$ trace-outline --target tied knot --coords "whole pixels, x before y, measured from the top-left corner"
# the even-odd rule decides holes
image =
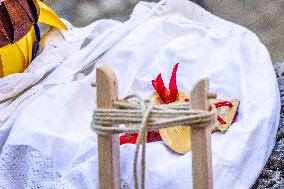
[[[154,130],[176,126],[207,127],[215,123],[216,119],[216,115],[215,111],[211,111],[195,110],[190,108],[190,102],[156,105],[151,101],[148,100],[144,101],[138,96],[134,95],[130,95],[124,99],[114,102],[115,109],[96,109],[94,112],[91,127],[98,135],[109,135],[130,132],[138,132],[138,138],[136,143],[136,147],[133,166],[134,170],[135,189],[139,189],[137,169],[138,156],[141,145],[142,147],[141,174],[142,172],[141,181],[141,188],[145,189],[145,160],[146,144],[147,134],[149,129]],[[140,103],[135,103],[128,101],[135,98],[138,99]],[[125,124],[125,127],[118,127],[119,124]]]

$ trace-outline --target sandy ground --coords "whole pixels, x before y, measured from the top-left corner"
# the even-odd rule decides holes
[[[256,33],[267,46],[274,61],[284,61],[284,0],[206,0],[192,0],[219,16],[228,20],[238,23],[247,27]],[[60,16],[67,19],[77,26],[83,26],[88,24],[95,20],[103,18],[112,18],[120,20],[127,20],[135,4],[139,2],[139,0],[44,0],[58,12]]]

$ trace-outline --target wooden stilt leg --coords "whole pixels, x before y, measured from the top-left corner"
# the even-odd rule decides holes
[[[196,128],[192,127],[191,131],[192,149],[192,161],[193,183],[193,189],[213,189],[212,161],[211,152],[211,127],[203,128]],[[212,95],[208,91],[208,79],[204,80],[201,80],[195,87],[192,91],[191,96],[191,108],[193,109],[208,110],[209,106],[208,100]]]
[[[198,128],[192,127],[191,131],[192,149],[192,159],[193,181],[193,189],[213,189],[212,167],[211,146],[211,129],[209,126],[206,128]],[[102,136],[98,135],[98,149],[99,171],[99,189],[120,189],[120,174],[119,167],[120,169],[119,146],[119,135],[112,135]],[[97,108],[113,108],[113,102],[118,98],[118,91],[117,80],[114,74],[109,67],[103,66],[105,67],[98,68],[96,73],[97,97]],[[209,107],[208,98],[213,98],[217,95],[208,93],[208,80],[201,80],[192,91],[191,96],[191,108],[194,109],[208,110]]]
[[[105,136],[99,135],[98,138],[98,148],[99,182],[99,189],[120,189],[120,174],[119,167],[120,169],[119,146],[119,135],[109,135]],[[117,100],[118,94],[118,88],[117,84],[118,84],[116,77],[112,70],[108,66],[104,66],[96,69],[96,75],[97,97],[97,108],[113,108],[113,101]]]

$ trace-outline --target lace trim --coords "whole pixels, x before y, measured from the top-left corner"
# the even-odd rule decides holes
[[[45,188],[54,189],[64,188],[60,182],[60,177],[57,173],[52,159],[44,155],[32,147],[21,145],[14,146],[10,145],[4,147],[0,156],[0,179],[1,187],[7,189],[33,188],[42,189],[47,189]]]
[[[70,186],[68,186],[69,181],[64,180],[64,179],[56,168],[55,164],[52,158],[45,155],[36,149],[32,147],[24,145],[7,145],[4,146],[0,156],[0,189],[24,189],[28,188],[35,189],[70,189]],[[97,159],[97,157],[91,157],[96,155],[98,153],[94,153],[94,147],[88,151],[82,156],[75,160],[71,166],[71,170],[66,174],[70,174],[76,177],[68,177],[71,178],[80,185],[80,179],[83,183],[84,178],[80,178],[81,175],[73,174],[72,170],[84,162],[91,158]],[[129,183],[125,180],[121,178],[121,189],[131,189]],[[98,183],[91,183],[91,185],[95,185]],[[95,177],[98,175],[94,174],[93,176]],[[93,182],[97,182],[96,178]]]

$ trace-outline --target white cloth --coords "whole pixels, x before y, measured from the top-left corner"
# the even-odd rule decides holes
[[[217,93],[221,99],[238,98],[241,102],[238,119],[225,135],[218,133],[212,134],[212,143],[214,182],[214,189],[246,189],[252,186],[265,164],[273,148],[279,120],[280,106],[277,81],[268,52],[264,46],[254,34],[241,26],[222,20],[189,1],[181,0],[170,0],[157,3],[138,3],[129,21],[122,23],[111,20],[100,20],[85,28],[74,28],[70,26],[70,32],[51,31],[41,54],[25,73],[13,75],[0,80],[0,143],[1,147],[0,166],[0,187],[5,188],[96,188],[98,184],[97,153],[97,137],[90,129],[91,115],[95,107],[95,89],[91,85],[95,78],[95,67],[106,64],[112,67],[118,76],[120,97],[133,93],[137,93],[147,98],[154,92],[150,82],[161,72],[166,82],[170,78],[171,70],[175,63],[180,62],[177,79],[179,89],[189,92],[199,79],[207,76],[210,80],[210,91]],[[147,144],[147,161],[146,189],[156,189],[191,188],[191,153],[182,156],[172,152],[161,142]],[[121,146],[121,179],[124,188],[133,188],[133,157],[136,146],[128,144]]]

